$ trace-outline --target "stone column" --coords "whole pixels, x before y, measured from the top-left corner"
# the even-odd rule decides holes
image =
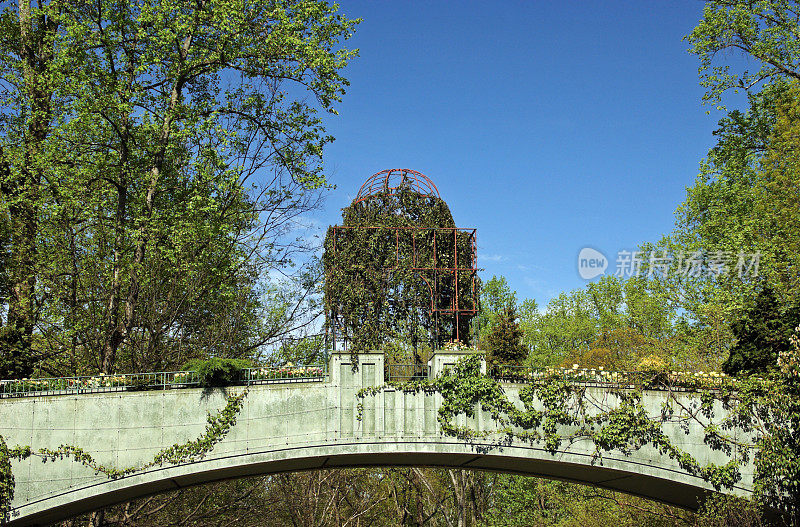
[[[431,380],[446,368],[454,366],[457,361],[464,357],[478,353],[476,350],[437,350],[428,362],[428,375]],[[481,373],[486,374],[486,363],[484,359],[481,359]]]

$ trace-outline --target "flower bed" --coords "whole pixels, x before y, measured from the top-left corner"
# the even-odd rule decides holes
[[[324,375],[323,367],[313,366],[283,366],[285,367],[267,368],[253,368],[249,369],[249,376],[248,380],[253,381],[259,381],[287,379],[297,379],[320,378]]]
[[[631,387],[642,386],[652,389],[656,389],[670,387],[682,389],[692,389],[705,388],[709,389],[720,388],[731,380],[724,373],[716,372],[667,371],[651,372],[619,371],[607,371],[602,368],[580,368],[577,364],[570,368],[531,368],[518,366],[498,365],[493,369],[492,376],[497,379],[505,382],[528,383],[539,382],[552,377],[562,378],[570,382],[591,385],[608,385],[620,387]]]

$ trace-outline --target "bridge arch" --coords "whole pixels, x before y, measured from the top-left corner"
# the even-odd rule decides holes
[[[493,439],[463,441],[440,434],[436,413],[441,402],[437,394],[405,393],[388,389],[364,401],[362,418],[358,420],[356,393],[362,388],[383,383],[383,355],[360,354],[358,371],[353,373],[349,355],[334,355],[327,378],[324,382],[251,386],[235,425],[207,457],[192,463],[156,467],[114,480],[69,460],[43,464],[36,458],[12,463],[17,485],[10,525],[42,525],[118,502],[196,484],[237,477],[311,469],[395,465],[420,465],[490,470],[568,480],[634,494],[694,510],[712,488],[699,477],[686,473],[672,460],[647,447],[627,455],[611,452],[598,461],[593,455],[593,444],[576,442],[553,455],[537,445]],[[120,467],[146,464],[159,449],[198,437],[204,429],[206,415],[225,406],[226,395],[222,391],[210,392],[199,389],[172,390],[8,399],[0,400],[0,432],[10,445],[55,448],[64,443],[85,448],[100,462]],[[672,439],[702,463],[725,461],[703,444],[701,431],[695,429],[688,435],[677,428],[668,432]],[[493,420],[478,409],[474,418],[459,417],[460,423],[478,430],[492,430]],[[752,470],[747,466],[742,483],[732,491],[744,495],[752,491]],[[436,355],[430,364],[433,371],[456,361],[456,355]],[[659,408],[664,396],[661,392],[645,392],[646,406]],[[506,391],[512,396],[516,386],[509,385]]]

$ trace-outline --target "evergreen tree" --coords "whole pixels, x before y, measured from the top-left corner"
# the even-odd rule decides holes
[[[800,310],[796,304],[783,308],[773,289],[765,286],[759,293],[752,305],[745,309],[741,317],[732,323],[732,330],[737,341],[730,351],[730,355],[722,367],[724,372],[731,375],[745,373],[762,373],[777,367],[777,360],[780,352],[786,350],[794,329],[800,321]]]
[[[522,344],[522,338],[523,332],[517,321],[517,313],[514,304],[508,304],[505,309],[501,312],[491,333],[487,336],[486,343],[488,355],[487,360],[492,363],[499,364],[518,364],[522,362],[527,354],[527,350]]]

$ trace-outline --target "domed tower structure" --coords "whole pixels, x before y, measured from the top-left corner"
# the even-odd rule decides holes
[[[469,339],[469,325],[478,308],[476,241],[476,230],[457,228],[447,205],[433,182],[422,173],[408,169],[390,169],[374,174],[362,186],[353,202],[343,210],[342,224],[328,228],[324,253],[326,327],[334,349],[348,349],[354,353],[382,349],[388,342],[397,347],[399,341],[413,348],[416,358],[420,342],[433,351],[448,341],[465,342]]]
[[[361,187],[358,194],[354,200],[354,204],[376,196],[395,195],[406,191],[436,199],[441,199],[437,187],[428,177],[421,173],[410,169],[388,169],[375,174],[369,178]]]

